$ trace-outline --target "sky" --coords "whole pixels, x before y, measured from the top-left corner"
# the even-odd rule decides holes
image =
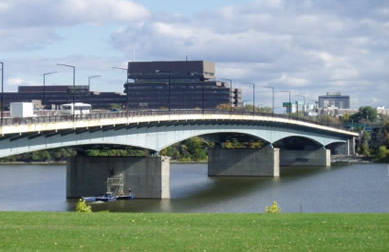
[[[88,75],[102,75],[92,80],[91,90],[122,92],[127,72],[112,67],[126,68],[129,61],[186,60],[206,60],[216,63],[216,77],[232,79],[235,87],[242,88],[244,102],[250,103],[252,98],[251,86],[245,83],[256,83],[256,105],[271,106],[271,90],[263,86],[275,86],[275,105],[281,107],[282,102],[288,100],[288,93],[282,91],[291,91],[292,100],[301,100],[304,95],[307,102],[313,102],[328,92],[338,92],[350,96],[352,108],[369,105],[389,107],[389,2],[385,0],[216,0],[209,1],[145,0],[0,0],[0,61],[4,62],[4,73],[5,91],[16,91],[18,85],[41,85],[43,73],[54,71],[58,73],[46,77],[46,85],[72,84],[72,69],[56,65],[67,64],[76,66],[76,85],[87,85]]]

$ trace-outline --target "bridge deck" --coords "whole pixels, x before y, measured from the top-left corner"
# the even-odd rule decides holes
[[[116,127],[134,125],[145,123],[158,124],[169,122],[181,123],[191,121],[223,121],[255,123],[282,124],[286,127],[296,127],[307,128],[319,131],[351,137],[356,137],[360,136],[356,133],[345,130],[327,126],[316,122],[303,120],[294,118],[289,118],[288,116],[257,113],[255,114],[230,111],[218,111],[212,110],[208,111],[194,110],[175,110],[171,111],[161,110],[154,110],[152,111],[136,111],[113,113],[115,112],[105,113],[94,113],[75,117],[69,116],[51,116],[28,118],[3,118],[3,127],[0,127],[0,135],[3,136],[18,134],[22,135],[27,134],[39,134],[49,132],[54,132],[67,130],[71,131],[84,129],[89,130],[98,127]]]

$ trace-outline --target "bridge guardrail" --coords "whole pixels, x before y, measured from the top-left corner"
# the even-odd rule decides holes
[[[253,113],[252,111],[243,110],[241,111],[231,111],[211,109],[207,110],[191,109],[174,109],[170,111],[168,110],[134,110],[119,112],[100,112],[81,115],[75,115],[73,119],[73,115],[64,115],[44,116],[24,118],[3,118],[3,126],[24,125],[38,124],[42,123],[63,122],[87,120],[101,119],[114,118],[127,118],[144,116],[163,115],[207,114],[221,114],[257,116],[263,116],[272,117],[295,120],[314,124],[319,125],[342,129],[347,128],[342,124],[327,124],[317,121],[313,120],[309,120],[302,118],[298,118],[286,115],[258,112]]]

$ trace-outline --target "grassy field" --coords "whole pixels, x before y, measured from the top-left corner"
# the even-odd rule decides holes
[[[0,251],[7,250],[30,251],[69,251],[73,250],[98,251],[389,251],[389,214],[213,214],[136,214],[114,213],[44,213],[0,212]]]

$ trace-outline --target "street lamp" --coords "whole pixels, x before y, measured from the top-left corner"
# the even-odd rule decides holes
[[[2,62],[0,62],[1,68],[1,77],[2,75],[1,80],[1,128],[3,125],[3,119],[4,113],[3,115],[4,107],[4,63]]]
[[[43,73],[43,95],[42,104],[45,108],[46,99],[45,101],[45,95],[46,91],[45,84],[46,76],[49,75],[56,73],[58,72],[55,71],[51,72]]]
[[[158,69],[157,69],[154,71],[158,74],[159,73],[164,73],[168,74],[169,77],[168,82],[168,110],[170,114],[171,108],[171,74],[173,73],[166,71],[162,71]]]
[[[279,92],[285,92],[289,93],[289,116],[290,116],[292,111],[291,96],[291,91],[287,90],[282,90]]]
[[[232,108],[234,104],[235,97],[235,93],[233,89],[233,83],[232,79],[222,78],[222,80],[225,80],[230,82],[230,88],[233,94],[231,109],[232,112]]]
[[[93,76],[88,76],[88,101],[90,104],[90,87],[91,79],[96,78],[98,78],[102,76],[100,75],[91,75]]]
[[[68,67],[73,69],[73,93],[72,91],[73,95],[72,100],[73,100],[72,111],[73,120],[74,122],[75,114],[75,66],[66,64],[56,64],[59,66]]]
[[[274,89],[276,89],[272,86],[264,86],[262,87],[272,89],[272,115],[274,115],[274,97],[275,99],[274,94]]]
[[[253,117],[255,114],[255,85],[257,84],[253,83],[245,83],[251,85],[252,85],[253,100],[253,109],[252,113],[253,111]]]
[[[125,91],[126,89],[126,109],[127,115],[128,117],[129,107],[129,93],[128,89],[129,81],[128,72],[128,68],[126,69],[127,68],[116,67],[112,67],[112,69],[125,70],[127,74],[126,76],[127,76],[126,84],[125,87],[126,85]]]
[[[205,80],[204,76],[203,75],[205,74],[203,73],[193,72],[189,72],[188,75],[193,76],[198,75],[203,76],[200,78],[200,82],[202,85],[202,112],[204,115],[205,107],[205,84],[207,83],[203,80]],[[203,81],[205,82],[201,83],[201,81]]]
[[[306,98],[306,97],[302,95],[294,95],[297,97],[302,97],[304,102],[303,105],[303,116],[305,116],[305,106],[306,102],[305,104]],[[298,104],[297,105],[298,107]],[[298,117],[298,114],[297,115]]]

